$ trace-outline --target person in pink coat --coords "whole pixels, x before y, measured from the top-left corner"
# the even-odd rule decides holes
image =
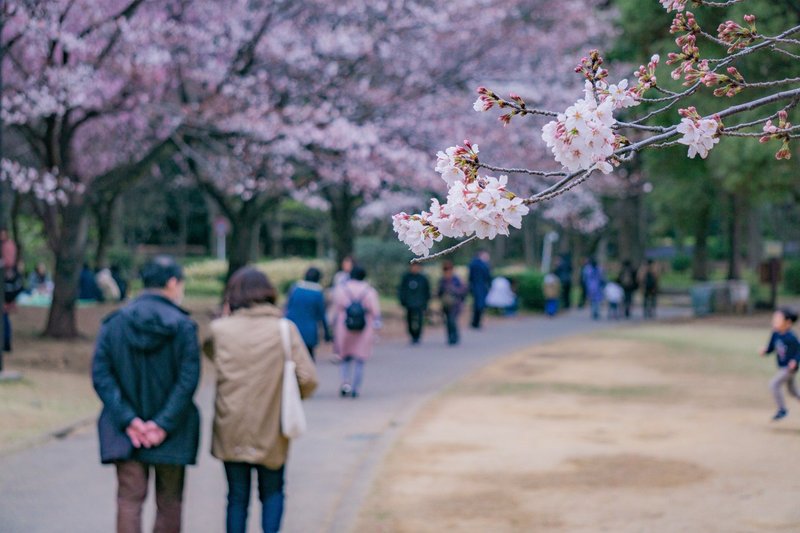
[[[375,334],[375,330],[380,327],[380,312],[378,292],[365,281],[366,273],[362,267],[355,265],[350,274],[350,279],[336,288],[333,299],[334,315],[334,351],[341,359],[341,382],[340,393],[342,397],[350,396],[354,398],[358,397],[362,382],[365,362],[372,354]]]

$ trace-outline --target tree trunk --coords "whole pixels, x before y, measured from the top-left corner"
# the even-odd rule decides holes
[[[709,277],[709,265],[708,242],[709,227],[711,219],[711,206],[707,204],[701,208],[697,215],[694,231],[695,243],[692,262],[692,276],[695,281],[706,281]]]
[[[729,241],[728,270],[727,279],[732,280],[736,280],[741,278],[741,260],[742,228],[741,220],[742,208],[742,201],[740,193],[734,193],[730,195],[730,207],[728,233]]]
[[[80,272],[87,246],[88,224],[88,218],[85,206],[81,205],[69,205],[61,209],[60,233],[59,238],[51,237],[52,248],[56,258],[54,274],[54,291],[46,328],[44,332],[46,336],[56,338],[76,338],[79,334],[77,327],[76,304],[78,296],[78,288]]]
[[[755,204],[750,207],[747,223],[747,264],[750,269],[756,270],[763,258],[763,238],[762,234],[760,210]]]
[[[356,209],[362,201],[361,197],[351,194],[346,185],[330,191],[327,196],[331,206],[330,212],[332,225],[332,234],[333,246],[335,254],[336,264],[340,265],[344,258],[353,254],[355,239],[355,228],[353,223]]]
[[[277,259],[283,256],[283,221],[279,210],[276,208],[268,220],[267,227],[270,238],[270,256]]]
[[[536,226],[537,221],[535,216],[529,215],[523,219],[522,227],[523,239],[523,254],[526,265],[533,267],[536,263],[536,249],[537,245],[536,240]]]
[[[238,212],[230,221],[232,228],[231,237],[228,248],[228,262],[229,266],[226,280],[230,278],[237,270],[251,263],[254,257],[255,242],[259,235],[259,229],[258,218],[252,216],[243,209]]]
[[[643,261],[645,253],[644,244],[646,240],[644,235],[645,217],[643,198],[641,192],[631,192],[630,194],[621,198],[617,202],[618,240],[618,260],[629,260],[634,264],[639,264]]]
[[[24,258],[24,244],[21,239],[21,235],[19,221],[22,209],[23,196],[12,190],[13,198],[10,217],[11,219],[11,229],[13,233],[13,237],[17,246],[17,258]],[[4,189],[3,193],[7,193],[9,191]]]
[[[95,219],[97,230],[97,244],[95,252],[95,267],[100,268],[109,266],[108,261],[108,253],[111,247],[114,230],[116,223],[116,216],[118,195],[115,194],[100,200],[92,206],[92,211]]]

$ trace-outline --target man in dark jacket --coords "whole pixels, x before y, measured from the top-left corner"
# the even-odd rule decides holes
[[[179,305],[183,297],[183,274],[179,265],[170,257],[160,255],[148,263],[141,272],[146,292],[122,309],[106,318],[98,336],[92,369],[94,386],[103,404],[98,427],[102,463],[116,465],[118,481],[117,532],[140,532],[142,507],[147,494],[149,471],[155,470],[157,513],[154,532],[180,532],[185,465],[196,463],[199,435],[199,412],[192,399],[199,381],[200,365],[196,325]]]
[[[489,253],[484,250],[480,250],[472,260],[469,265],[469,286],[473,299],[473,313],[471,325],[472,329],[479,329],[481,324],[481,318],[486,306],[486,300],[491,284],[491,273],[489,264],[490,258]]]
[[[633,266],[631,261],[627,259],[623,261],[621,270],[617,281],[624,291],[624,301],[623,305],[625,318],[630,318],[634,296],[639,287],[637,269]]]
[[[406,310],[408,331],[414,345],[419,342],[422,332],[424,320],[424,316],[431,296],[430,285],[427,277],[423,274],[421,265],[414,262],[403,276],[398,289],[398,296],[400,303]]]

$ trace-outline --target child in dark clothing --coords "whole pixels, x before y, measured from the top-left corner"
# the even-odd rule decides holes
[[[785,384],[790,394],[800,400],[794,381],[800,357],[800,343],[791,329],[799,317],[796,311],[786,308],[778,309],[773,315],[772,320],[773,332],[767,347],[761,350],[762,357],[775,351],[778,371],[770,382],[770,387],[778,408],[772,420],[779,420],[785,417],[788,412],[786,408],[781,388]]]

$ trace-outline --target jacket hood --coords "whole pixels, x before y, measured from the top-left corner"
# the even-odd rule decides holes
[[[178,332],[181,321],[188,313],[168,299],[160,295],[151,293],[142,295],[120,311],[124,326],[124,334],[129,345],[135,350],[147,353],[156,352],[165,344],[171,341]]]

